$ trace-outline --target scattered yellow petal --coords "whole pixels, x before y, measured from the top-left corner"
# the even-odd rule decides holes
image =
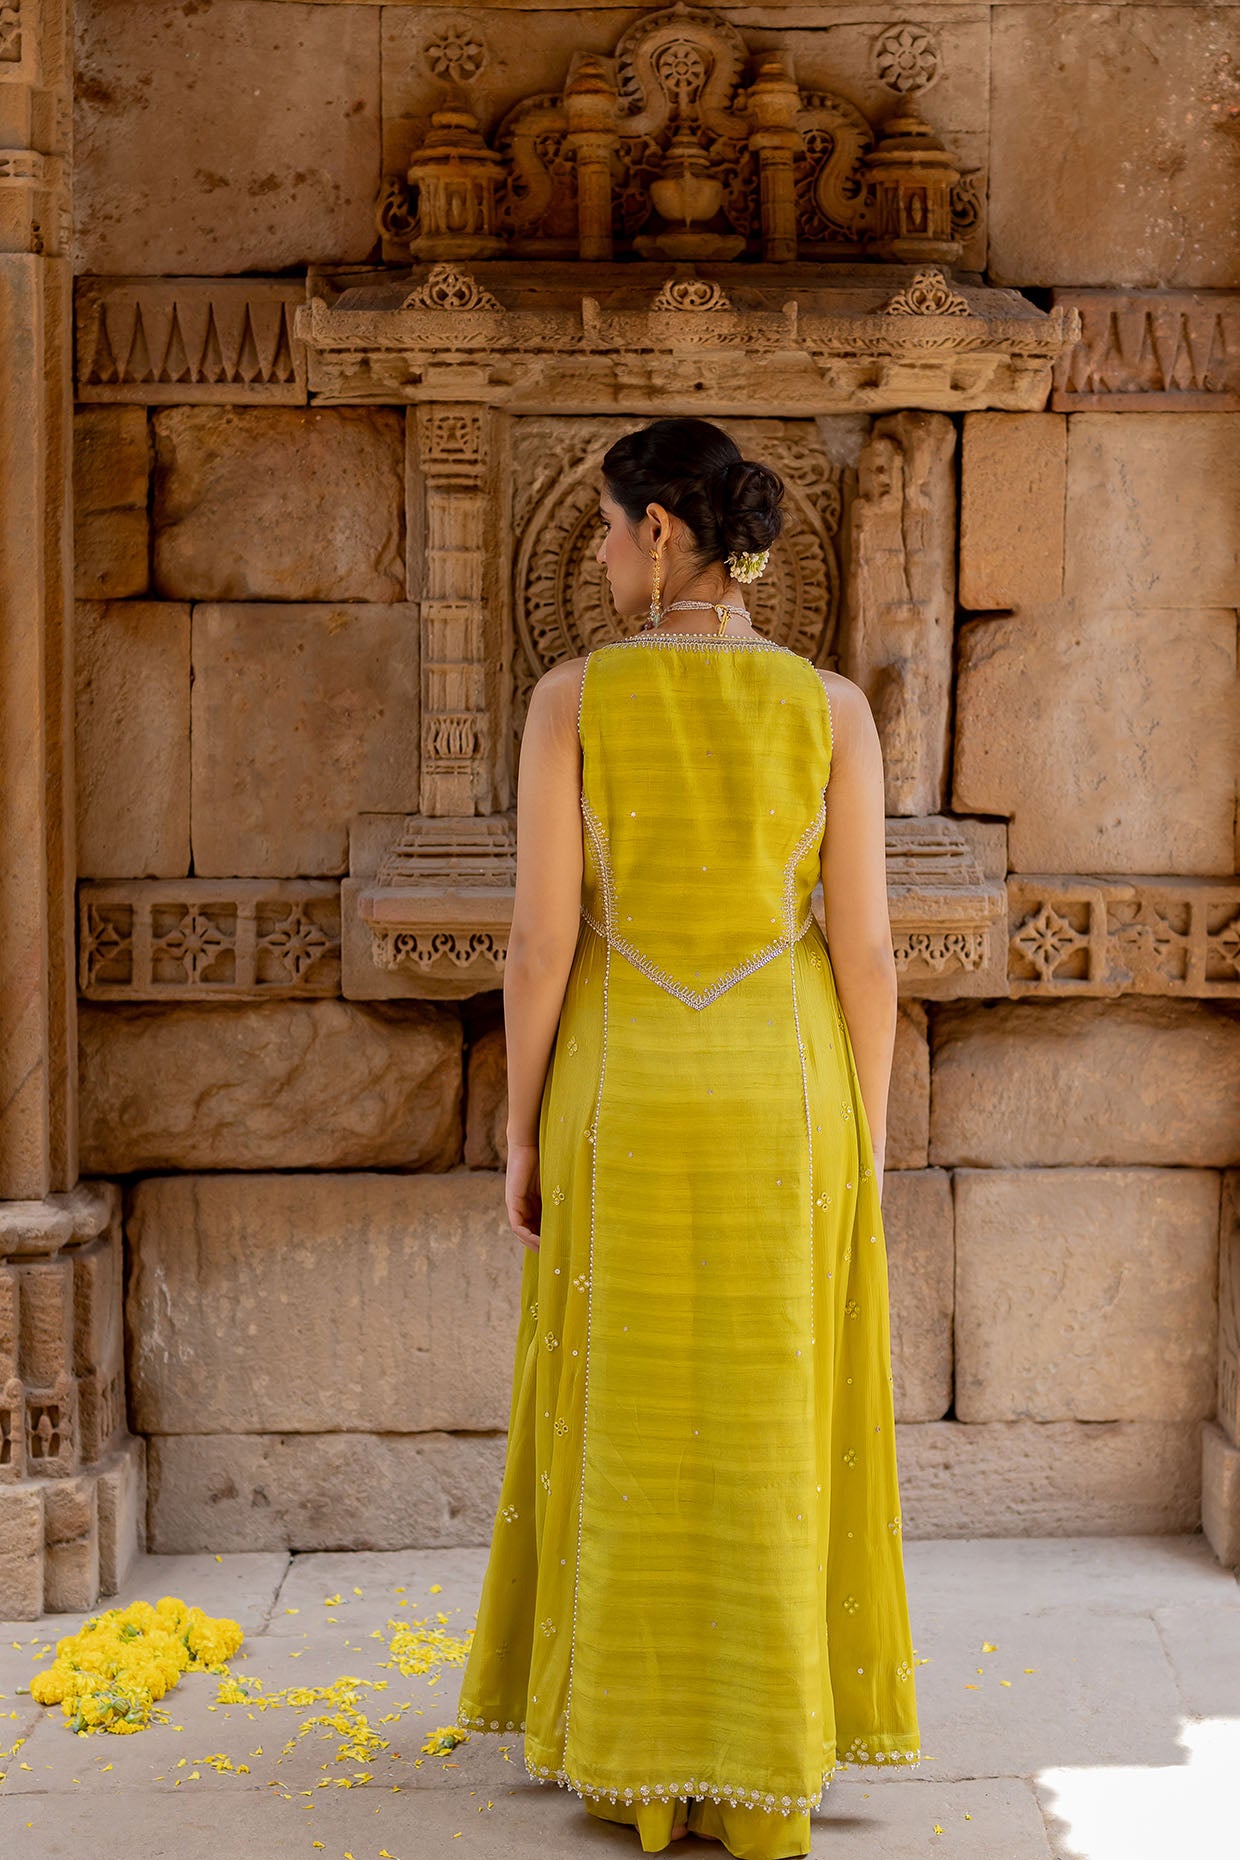
[[[430,1586],[428,1593],[435,1594],[442,1592],[442,1585],[437,1583]]]
[[[1001,1679],[999,1683],[1005,1687],[1010,1687],[1012,1683],[1010,1680],[1005,1679]]]
[[[355,1585],[353,1588],[353,1593],[361,1598],[364,1594],[363,1590]]]
[[[287,1607],[284,1612],[288,1615],[297,1615],[301,1611],[296,1607]]]
[[[939,1835],[945,1831],[941,1825],[936,1823],[933,1827],[934,1834]]]
[[[981,1689],[975,1684],[967,1682],[966,1681],[964,1689],[976,1690]]]
[[[222,1562],[222,1556],[219,1554],[215,1554],[214,1560],[218,1563]]]
[[[998,1650],[996,1645],[988,1642],[984,1642],[980,1650],[984,1653],[994,1652]]]
[[[1028,1667],[1023,1669],[1023,1673],[1029,1674],[1036,1673],[1038,1669]]]

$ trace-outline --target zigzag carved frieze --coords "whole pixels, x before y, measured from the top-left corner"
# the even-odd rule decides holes
[[[1053,302],[1080,313],[1081,337],[1056,360],[1050,405],[1053,410],[1227,411],[1240,409],[1240,293],[1221,291],[1124,292],[1055,288]]]
[[[75,286],[76,393],[79,401],[160,404],[199,402],[302,404],[307,400],[305,350],[292,328],[292,310],[306,298],[302,280],[146,278],[83,278]]]

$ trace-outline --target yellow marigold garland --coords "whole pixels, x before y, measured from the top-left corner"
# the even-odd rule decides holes
[[[222,1672],[243,1642],[243,1631],[237,1621],[210,1617],[176,1597],[164,1596],[157,1604],[141,1601],[91,1617],[76,1634],[58,1640],[53,1664],[31,1680],[31,1695],[44,1706],[59,1703],[74,1732],[136,1733],[149,1723],[153,1707],[189,1669]]]

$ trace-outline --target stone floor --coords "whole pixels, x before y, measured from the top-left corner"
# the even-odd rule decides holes
[[[391,1746],[366,1765],[337,1761],[338,1732],[300,1728],[326,1705],[218,1705],[216,1677],[187,1673],[165,1701],[170,1720],[130,1737],[72,1735],[59,1711],[37,1707],[25,1688],[82,1615],[4,1625],[0,1650],[0,1853],[35,1860],[64,1855],[88,1859],[315,1860],[437,1860],[469,1850],[483,1859],[556,1855],[626,1856],[641,1852],[635,1831],[590,1817],[573,1793],[526,1777],[520,1738],[477,1737],[440,1756],[420,1752],[428,1732],[453,1725],[459,1666],[407,1678],[389,1663],[390,1621],[420,1622],[456,1637],[471,1626],[486,1552],[474,1549],[400,1553],[146,1557],[117,1601],[171,1594],[242,1622],[247,1639],[231,1670],[260,1677],[266,1689],[329,1684],[344,1676],[389,1682],[358,1701]],[[906,1542],[924,1759],[920,1770],[880,1777],[839,1774],[814,1819],[814,1854],[848,1860],[1156,1860],[1236,1854],[1235,1778],[1240,1768],[1240,1585],[1198,1536]],[[724,1851],[690,1836],[667,1851],[675,1856]]]

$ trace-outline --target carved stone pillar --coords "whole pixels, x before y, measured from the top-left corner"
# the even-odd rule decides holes
[[[70,220],[67,176],[71,98],[68,0],[9,0],[0,13],[0,593],[0,967],[0,1616],[27,1620],[47,1609],[87,1608],[109,1581],[114,1590],[137,1537],[141,1448],[125,1436],[120,1314],[118,1195],[77,1189],[74,898],[73,692],[70,459],[72,409]]]
[[[564,145],[574,153],[577,165],[577,188],[579,256],[582,260],[611,261],[613,254],[612,213],[612,160],[619,141],[616,120],[618,97],[601,58],[587,54],[580,59],[563,92],[569,130]]]
[[[858,469],[858,493],[851,510],[847,625],[839,668],[866,691],[883,743],[887,816],[936,814],[945,804],[948,765],[955,578],[954,426],[945,414],[908,410],[879,418],[861,453]]]
[[[802,103],[797,85],[778,56],[763,59],[756,78],[748,93],[750,131],[749,147],[758,157],[760,169],[760,193],[764,260],[774,263],[790,262],[797,257],[797,237],[794,158],[802,146],[795,119]]]
[[[490,812],[492,783],[485,630],[485,593],[493,541],[488,531],[488,444],[491,416],[484,404],[436,402],[422,405],[416,411],[417,476],[422,493],[419,500],[414,486],[412,528],[422,527],[421,549],[411,548],[411,560],[421,559],[421,748],[420,811],[423,816],[458,816]]]

